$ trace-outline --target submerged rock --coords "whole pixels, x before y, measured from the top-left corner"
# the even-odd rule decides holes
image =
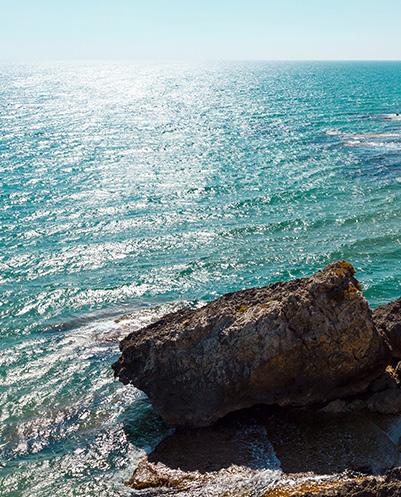
[[[230,412],[258,404],[286,406],[307,406],[362,392],[385,369],[387,352],[381,336],[375,328],[371,312],[354,275],[355,271],[351,264],[341,261],[330,265],[311,277],[228,294],[197,310],[186,309],[170,314],[153,324],[127,336],[120,344],[122,355],[113,366],[115,373],[123,383],[131,383],[147,394],[155,410],[171,425],[206,426]]]
[[[378,329],[385,337],[388,343],[392,356],[397,359],[401,359],[401,297],[397,300],[379,307],[374,311],[373,315],[375,324]]]

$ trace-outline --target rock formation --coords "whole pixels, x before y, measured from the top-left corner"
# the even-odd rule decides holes
[[[302,488],[302,484],[298,488],[289,489],[279,492],[268,492],[262,497],[399,497],[401,494],[401,472],[399,468],[388,471],[384,476],[373,476],[357,477],[348,481],[338,481],[328,482],[325,484],[309,485],[309,489]]]
[[[299,497],[313,494],[347,496],[354,490],[365,488],[401,489],[401,482],[394,483],[384,476],[374,478],[368,474],[384,474],[399,462],[398,438],[395,433],[400,423],[392,422],[386,426],[375,416],[365,413],[356,416],[351,414],[336,415],[300,409],[276,409],[260,406],[228,416],[211,427],[179,430],[165,438],[152,453],[142,458],[128,483],[133,490],[133,496],[159,497],[163,496],[198,497],[208,496],[213,497]],[[366,494],[372,497],[377,494]]]
[[[397,359],[401,359],[401,297],[397,300],[379,307],[373,312],[374,321],[377,328],[385,337],[393,357]]]
[[[347,413],[364,411],[368,411],[372,413],[391,415],[401,414],[401,393],[400,369],[399,365],[395,368],[389,365],[383,373],[371,384],[366,392],[360,398],[344,399],[335,399],[319,410],[322,412],[331,413]]]
[[[373,322],[372,314],[354,276],[355,271],[351,264],[342,261],[330,265],[311,277],[227,294],[197,310],[185,309],[168,315],[151,325],[128,335],[120,344],[122,355],[113,366],[115,373],[123,383],[131,383],[147,394],[156,412],[172,425],[207,426],[230,412],[258,404],[285,406],[308,406],[364,392],[371,382],[382,373],[387,364],[387,349]]]

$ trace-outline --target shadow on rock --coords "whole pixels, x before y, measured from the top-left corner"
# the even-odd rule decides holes
[[[183,471],[196,472],[203,474],[216,471],[233,466],[246,467],[252,469],[279,469],[279,462],[275,456],[273,448],[267,437],[267,432],[265,426],[251,422],[227,421],[208,428],[179,430],[161,442],[147,458],[150,463],[160,463],[171,469],[179,469]]]
[[[372,473],[380,473],[392,467],[398,463],[398,449],[387,433],[375,422],[370,414],[330,414],[315,412],[294,410],[282,412],[281,414],[268,417],[266,424],[268,436],[281,463],[282,470],[286,473],[301,473],[312,472],[316,474],[326,474],[337,473],[349,470]]]
[[[350,471],[372,474],[380,474],[398,464],[399,453],[395,439],[391,439],[395,421],[380,423],[369,414],[329,414],[296,409],[292,410],[271,409],[261,406],[230,415],[211,427],[197,429],[178,430],[160,443],[152,453],[141,461],[129,483],[134,489],[148,490],[147,495],[163,495],[163,488],[170,495],[198,495],[194,490],[201,488],[211,496],[230,496],[241,490],[241,495],[264,495],[268,490],[289,482],[293,483],[326,478],[338,478],[339,474]]]

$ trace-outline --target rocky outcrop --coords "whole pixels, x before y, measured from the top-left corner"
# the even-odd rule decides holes
[[[236,492],[249,486],[250,482],[255,480],[258,475],[266,469],[279,472],[279,463],[275,455],[264,426],[251,420],[245,420],[241,422],[227,422],[222,425],[204,428],[180,430],[169,436],[160,443],[151,454],[142,458],[128,483],[135,490],[147,490],[149,496],[159,497],[165,493],[197,495],[194,491],[198,488],[202,489],[199,495],[217,495],[232,490]]]
[[[381,426],[374,417],[368,414],[354,415],[336,415],[319,413],[302,409],[272,409],[265,407],[258,407],[230,415],[211,427],[179,430],[167,437],[147,456],[143,457],[128,483],[133,490],[133,495],[152,497],[170,496],[193,497],[256,497],[287,497],[294,495],[301,497],[304,493],[330,491],[346,488],[346,483],[356,488],[364,482],[373,480],[368,474],[383,474],[399,462],[398,439],[393,439],[398,427],[393,424]],[[373,481],[384,482],[384,476]]]
[[[374,321],[377,328],[385,337],[393,357],[397,359],[401,359],[401,297],[397,300],[379,307],[373,312]]]
[[[383,373],[370,385],[368,390],[359,398],[353,399],[337,399],[329,403],[320,410],[321,412],[332,413],[348,413],[362,411],[368,411],[372,413],[391,415],[401,414],[401,397],[400,364],[395,368],[389,365]]]
[[[397,497],[401,496],[401,469],[397,468],[389,471],[383,476],[375,476],[358,477],[344,482],[336,481],[317,484],[301,485],[297,488],[287,489],[283,489],[278,492],[268,492],[262,497]]]
[[[347,262],[336,262],[311,277],[228,294],[197,310],[186,309],[166,316],[154,324],[128,335],[121,343],[121,357],[113,366],[116,374],[123,383],[131,383],[147,394],[155,409],[170,425],[207,426],[230,412],[257,404],[285,406],[307,406],[360,393],[385,369],[387,357],[383,339],[374,326],[371,312],[354,275],[354,268]]]

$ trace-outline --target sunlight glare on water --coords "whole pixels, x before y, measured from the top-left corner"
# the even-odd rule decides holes
[[[15,497],[29,493],[29,497],[125,495],[124,481],[129,477],[139,456],[168,432],[140,392],[114,381],[110,366],[118,355],[118,339],[181,305],[199,305],[226,292],[310,274],[335,259],[349,259],[355,266],[371,305],[375,306],[400,296],[401,153],[401,122],[394,117],[401,109],[401,63],[278,63],[182,64],[68,63],[31,66],[0,66],[0,379],[0,494]]]

